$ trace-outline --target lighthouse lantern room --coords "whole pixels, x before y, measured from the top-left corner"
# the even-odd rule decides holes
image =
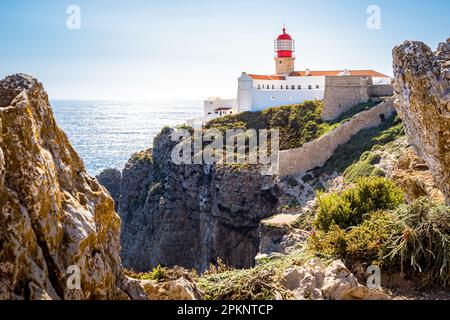
[[[294,55],[295,47],[295,42],[290,35],[286,33],[286,28],[283,28],[283,33],[279,35],[275,41],[275,49],[276,55],[275,59],[276,65],[276,74],[283,75],[287,75],[294,71],[295,69],[294,63],[295,59]]]

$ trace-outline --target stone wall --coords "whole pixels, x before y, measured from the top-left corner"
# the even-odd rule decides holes
[[[314,168],[323,166],[332,155],[338,146],[349,141],[350,138],[361,130],[378,126],[386,119],[390,117],[394,111],[392,99],[389,99],[370,109],[360,113],[351,119],[317,140],[307,143],[300,148],[282,151],[279,152],[278,166],[279,170],[279,177],[284,176],[304,173]]]
[[[325,92],[323,104],[324,103],[322,115],[323,120],[328,121],[332,120],[338,117],[341,113],[346,111],[352,107],[361,103],[366,102],[370,99],[369,88],[373,83],[371,77],[351,76],[331,76],[325,78]]]
[[[382,97],[391,96],[394,94],[393,85],[389,84],[385,85],[374,85],[369,87],[369,93],[371,97]]]
[[[325,121],[331,121],[337,118],[340,114],[361,103],[366,103],[373,97],[393,96],[393,85],[373,85],[372,78],[364,76],[330,76],[325,78],[325,91],[323,103],[322,119]]]

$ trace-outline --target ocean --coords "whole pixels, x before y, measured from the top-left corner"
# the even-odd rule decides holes
[[[52,100],[51,104],[59,127],[63,129],[68,136],[71,143],[83,160],[89,174],[94,176],[107,168],[115,168],[121,170],[133,153],[152,147],[153,139],[165,125],[174,126],[182,124],[188,119],[201,116],[203,112],[203,101],[156,101],[140,102],[106,101],[70,101]]]

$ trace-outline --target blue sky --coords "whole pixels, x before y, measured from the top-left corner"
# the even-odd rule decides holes
[[[273,39],[280,33],[284,21],[288,31],[296,40],[296,69],[317,69],[369,68],[391,74],[391,49],[405,40],[420,40],[435,48],[439,42],[450,37],[450,0],[425,1],[403,0],[322,0],[244,1],[240,0],[168,1],[129,0],[125,1],[95,0],[1,0],[0,5],[0,77],[17,72],[29,73],[39,78],[53,99],[191,99],[200,100],[209,96],[235,97],[237,78],[242,71],[253,73],[274,73]],[[71,31],[66,28],[67,15],[66,10],[69,5],[78,5],[81,10],[81,29]],[[366,26],[368,6],[373,4],[381,8],[381,30],[369,30]]]

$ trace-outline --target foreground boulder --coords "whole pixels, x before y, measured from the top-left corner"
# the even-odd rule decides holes
[[[66,136],[56,125],[48,99],[41,83],[28,75],[18,74],[0,81],[0,299],[115,299],[124,297],[124,293],[117,287],[121,272],[119,250],[120,219],[114,210],[114,202],[105,190],[87,174],[82,161],[72,147]]]
[[[196,284],[182,277],[176,280],[172,280],[160,283],[152,280],[138,280],[125,276],[122,281],[121,288],[129,295],[132,300],[198,300],[202,298],[202,296]]]
[[[447,203],[450,203],[450,39],[445,43],[439,44],[437,51],[433,52],[428,46],[421,42],[407,41],[393,50],[395,85],[396,109],[403,122],[408,137],[420,156],[426,161],[436,183],[443,193]]]
[[[314,258],[300,267],[294,266],[285,271],[282,283],[285,287],[293,292],[296,299],[331,300],[386,300],[391,298],[381,291],[370,289],[366,286],[360,284],[356,278],[345,266],[340,260],[335,260],[326,267],[319,258]]]

